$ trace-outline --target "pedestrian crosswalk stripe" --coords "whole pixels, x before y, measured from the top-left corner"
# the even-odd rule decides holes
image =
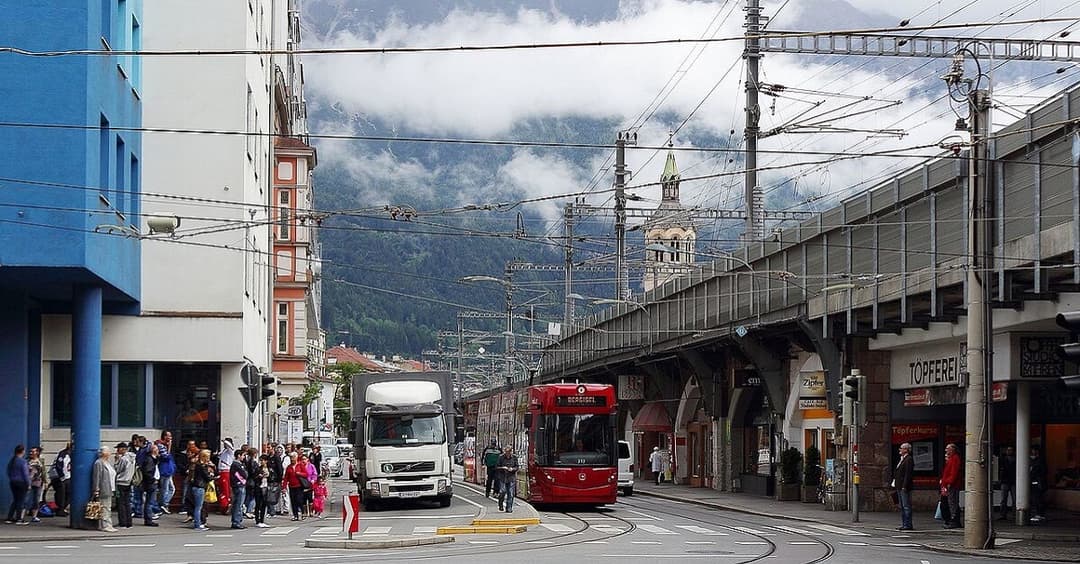
[[[715,541],[685,541],[685,544],[692,545],[712,545],[716,544]]]
[[[788,526],[777,525],[775,528],[791,533],[802,535],[815,536],[820,536],[824,533],[816,531],[811,531],[794,527]]]
[[[540,526],[552,532],[559,533],[563,533],[572,532],[575,530],[568,526],[560,524],[553,524],[541,523]]]
[[[437,527],[421,526],[416,526],[413,530],[413,534],[433,534],[437,532]]]
[[[762,531],[755,529],[747,527],[732,527],[732,529],[745,533],[754,535],[767,536],[771,536],[776,534],[772,532]]]
[[[855,546],[868,546],[868,543],[862,542],[849,542],[845,541],[840,543],[844,545]]]
[[[670,530],[654,525],[643,524],[638,526],[639,529],[652,533],[662,535],[675,535],[680,534]]]
[[[716,531],[706,528],[694,525],[676,525],[676,527],[690,532],[699,534],[715,536],[727,536],[727,533],[720,532]]]
[[[362,532],[362,534],[367,535],[385,535],[390,533],[392,527],[366,527]]]
[[[631,541],[632,544],[643,544],[656,545],[663,544],[659,541]]]
[[[920,545],[916,543],[888,543],[889,546],[898,547],[919,547]]]
[[[809,523],[808,526],[827,532],[843,535],[852,536],[869,536],[868,534],[862,532],[840,527],[838,527],[826,524],[814,523]]]
[[[735,544],[742,545],[764,545],[768,544],[767,542],[763,541],[736,541]]]
[[[320,527],[311,534],[314,536],[335,536],[341,532],[341,528],[337,527]]]
[[[793,541],[788,544],[792,545],[817,545],[821,543],[819,543],[815,541]]]
[[[299,528],[294,526],[292,527],[282,527],[274,528],[263,533],[261,536],[285,536],[290,534]]]

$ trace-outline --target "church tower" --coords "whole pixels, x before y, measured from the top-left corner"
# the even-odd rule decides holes
[[[645,271],[643,282],[644,291],[648,292],[673,278],[689,273],[694,262],[695,252],[696,228],[688,210],[682,207],[679,194],[680,176],[673,151],[669,149],[663,172],[660,179],[662,186],[662,199],[658,208],[644,224],[646,252]],[[673,146],[670,138],[667,146]]]

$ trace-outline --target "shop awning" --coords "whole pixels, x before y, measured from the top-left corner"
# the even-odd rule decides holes
[[[646,402],[633,420],[632,430],[635,432],[672,432],[672,425],[666,409],[661,402]]]

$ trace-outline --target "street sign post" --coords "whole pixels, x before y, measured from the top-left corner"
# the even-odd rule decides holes
[[[353,534],[359,531],[359,494],[349,494],[343,496],[342,513],[342,526],[343,532],[346,532],[349,540],[352,540]]]

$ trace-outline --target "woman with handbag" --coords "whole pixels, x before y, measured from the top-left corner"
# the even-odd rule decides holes
[[[191,516],[193,520],[193,529],[203,531],[208,530],[206,523],[206,515],[204,511],[204,503],[207,497],[212,493],[216,502],[216,493],[213,489],[213,482],[215,475],[213,467],[210,461],[210,451],[205,449],[200,452],[191,469],[190,495],[193,501],[193,508]]]
[[[310,489],[311,485],[307,472],[307,463],[304,458],[298,456],[294,462],[286,469],[283,486],[288,488],[290,503],[293,515],[291,520],[296,521],[300,520],[300,512],[304,502],[305,496],[305,489]]]
[[[99,519],[99,529],[105,532],[117,532],[112,523],[111,514],[111,504],[115,489],[117,472],[111,462],[112,450],[107,446],[101,446],[98,451],[98,457],[93,466],[92,473],[92,481],[93,489],[91,501],[87,504],[86,513],[86,519]]]

